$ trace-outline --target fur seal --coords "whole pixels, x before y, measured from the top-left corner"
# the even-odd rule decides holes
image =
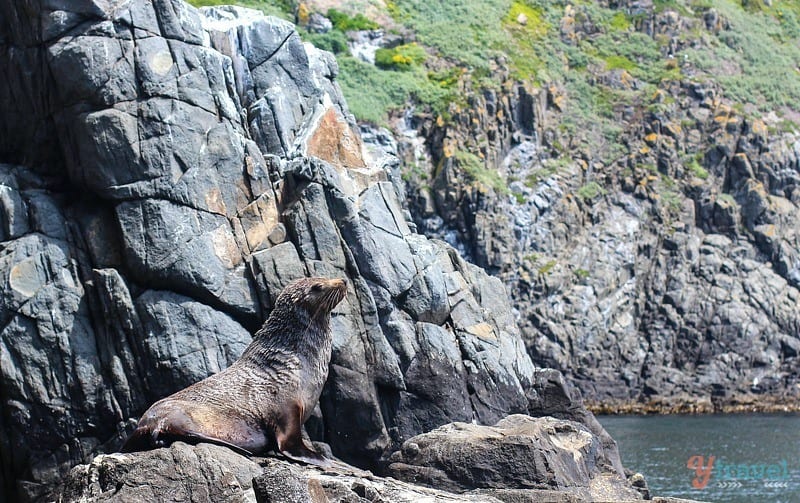
[[[346,295],[346,282],[340,279],[304,278],[288,284],[276,300],[275,306],[268,319],[238,360],[224,370],[156,402],[143,414],[136,429],[123,446],[122,453],[166,446],[177,440],[191,443],[208,442],[226,446],[246,455],[261,454],[274,449],[291,459],[326,466],[330,464],[328,460],[307,446],[301,438],[302,425],[307,420],[318,400],[327,377],[332,345],[330,329],[330,312]]]

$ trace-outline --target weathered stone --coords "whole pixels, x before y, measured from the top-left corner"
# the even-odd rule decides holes
[[[594,500],[636,500],[641,498],[640,494],[629,486],[626,479],[609,465],[599,439],[580,424],[545,417],[536,419],[521,415],[512,415],[502,420],[492,427],[460,423],[450,424],[407,440],[401,449],[392,456],[389,473],[401,479],[452,490],[461,490],[479,488],[510,489],[556,489],[574,493],[583,498]]]

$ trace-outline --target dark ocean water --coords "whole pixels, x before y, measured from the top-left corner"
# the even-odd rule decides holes
[[[680,497],[715,502],[783,502],[800,503],[800,415],[758,415],[653,416],[597,416],[600,422],[618,443],[624,467],[644,474],[654,495]],[[693,478],[701,488],[693,488]]]

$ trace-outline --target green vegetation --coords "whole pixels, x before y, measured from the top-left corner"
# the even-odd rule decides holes
[[[686,166],[693,175],[698,178],[702,180],[708,179],[709,175],[708,171],[701,165],[697,157],[693,157],[687,162]]]
[[[682,203],[682,199],[681,195],[675,192],[670,190],[666,190],[661,193],[660,197],[662,205],[666,208],[672,213],[677,213],[680,211]]]
[[[544,163],[543,167],[527,175],[524,184],[530,188],[534,188],[539,182],[544,180],[566,168],[572,163],[572,160],[567,157],[562,157],[555,159],[549,159]]]
[[[428,79],[427,74],[422,67],[412,71],[401,71],[384,70],[346,55],[341,55],[338,59],[340,70],[339,83],[346,98],[351,112],[359,118],[377,124],[384,124],[388,111],[407,103],[411,99],[428,106],[438,113],[446,109],[446,104],[453,99],[453,92]]]
[[[696,27],[678,34],[683,50],[672,55],[670,35],[649,36],[641,31],[642,17],[604,3],[579,0],[568,2],[541,0],[389,0],[384,3],[399,32],[413,32],[416,42],[376,51],[376,65],[365,64],[348,55],[346,31],[379,28],[374,21],[348,9],[348,5],[326,12],[335,29],[325,34],[300,33],[304,39],[336,54],[340,68],[339,81],[352,112],[360,119],[384,125],[390,112],[414,102],[448,121],[451,104],[464,105],[464,96],[481,87],[498,87],[491,72],[501,57],[513,77],[533,86],[548,86],[558,90],[559,121],[555,124],[562,138],[580,137],[580,147],[606,166],[630,154],[628,144],[621,141],[620,111],[633,107],[666,114],[676,107],[669,94],[653,99],[654,94],[667,80],[712,79],[723,87],[723,96],[743,104],[738,110],[780,111],[783,106],[797,107],[800,95],[800,0],[767,1],[756,0],[654,0],[656,12],[672,10],[697,20]],[[240,0],[235,3],[291,19],[296,13],[292,0]],[[713,6],[731,29],[705,29],[703,15]],[[685,162],[686,173],[704,181],[710,175],[696,159]],[[530,187],[552,174],[549,170],[535,172],[524,181]],[[590,200],[601,186],[589,184],[578,191],[579,196]],[[217,5],[230,0],[190,0],[193,5]],[[486,179],[488,186],[501,185],[475,169],[475,179]],[[779,128],[790,132],[796,125],[787,120]],[[301,21],[309,14],[301,5],[296,14]],[[596,28],[585,33],[583,25]]]
[[[469,152],[459,150],[455,152],[454,157],[458,165],[471,180],[485,186],[490,187],[500,194],[507,194],[509,190],[504,179],[500,176],[498,172],[485,166],[485,162],[478,156]]]
[[[349,31],[374,30],[380,27],[377,23],[366,18],[363,14],[359,13],[352,17],[348,16],[347,14],[336,9],[329,9],[326,15],[332,22],[334,29],[344,32]]]
[[[578,189],[577,194],[580,198],[584,200],[589,201],[593,200],[600,196],[604,195],[606,193],[605,189],[596,182],[592,181],[584,185]]]
[[[342,54],[347,55],[348,53],[347,37],[343,32],[336,30],[332,30],[327,33],[313,33],[305,31],[301,32],[302,37],[304,41],[312,43],[317,48],[331,52],[338,56]]]
[[[627,31],[633,26],[624,12],[616,12],[612,17],[609,23],[610,28],[616,31]]]
[[[540,267],[538,269],[538,273],[541,275],[546,275],[551,272],[556,265],[557,265],[557,261],[555,260],[550,260]]]
[[[683,52],[687,58],[700,69],[709,73],[723,86],[726,96],[738,102],[753,104],[764,112],[783,106],[795,106],[800,100],[800,79],[797,74],[800,61],[800,46],[797,39],[800,34],[800,27],[797,21],[800,10],[800,1],[774,2],[774,7],[767,8],[761,1],[740,2],[730,0],[716,2],[712,5],[730,22],[730,29],[721,31],[709,41],[709,47],[690,48]]]
[[[197,0],[187,0],[189,4],[198,7],[228,5],[233,4],[241,6],[260,10],[266,14],[282,18],[290,21],[294,21],[294,7],[291,0]]]
[[[583,280],[589,277],[590,275],[589,271],[581,268],[579,268],[572,271],[579,280]]]
[[[399,70],[403,71],[408,70],[423,63],[427,57],[425,50],[417,44],[413,42],[412,43],[401,45],[390,49],[382,48],[377,50],[375,54],[375,64],[380,68],[391,70]]]

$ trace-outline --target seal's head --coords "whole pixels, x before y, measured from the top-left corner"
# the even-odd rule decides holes
[[[312,319],[320,319],[328,316],[338,303],[343,300],[347,292],[346,282],[342,279],[329,279],[317,277],[303,278],[292,282],[286,286],[276,301],[276,308],[289,304],[295,308],[300,307],[304,309]]]

